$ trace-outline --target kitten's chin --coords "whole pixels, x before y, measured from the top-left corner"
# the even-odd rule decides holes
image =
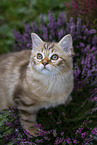
[[[37,71],[44,75],[51,75],[52,73],[51,69],[48,67],[47,66],[45,67],[41,64],[37,66],[36,69]]]
[[[40,64],[40,66],[39,64],[36,68],[37,71],[44,75],[51,75],[56,73],[56,71],[49,66],[51,65],[48,65],[44,67],[44,66]]]
[[[51,75],[52,74],[50,70],[49,72],[49,70],[44,68],[45,69],[43,69],[40,71],[39,72],[45,75]]]

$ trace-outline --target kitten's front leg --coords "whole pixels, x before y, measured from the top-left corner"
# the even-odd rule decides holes
[[[21,121],[21,123],[23,126],[31,135],[36,136],[37,134],[36,135],[37,131],[37,128],[35,128],[36,120],[36,118],[37,112],[34,112],[31,114],[26,111],[22,110],[19,110]]]
[[[29,99],[26,95],[22,94],[20,95],[16,95],[14,99],[14,100],[16,104],[16,106],[19,112],[20,116],[21,123],[25,129],[29,131],[30,134],[35,136],[37,131],[37,127],[36,129],[34,126],[36,123],[36,119],[37,113],[39,109],[39,105],[38,105],[34,102],[34,98],[33,100]]]

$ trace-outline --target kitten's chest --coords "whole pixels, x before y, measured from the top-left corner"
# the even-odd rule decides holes
[[[34,90],[33,91],[37,93],[44,95],[42,96],[54,94],[60,94],[58,93],[62,92],[63,89],[64,91],[65,85],[66,80],[63,79],[63,81],[61,77],[61,79],[56,77],[55,78],[53,77],[51,78],[42,79],[42,80],[38,82],[39,81],[36,82],[35,80],[32,84],[34,88]]]
[[[69,90],[70,90],[68,82],[66,78],[60,77],[53,77],[51,78],[47,78],[40,81],[39,82],[33,81],[31,85],[30,84],[30,89],[33,95],[34,94],[35,94],[35,98],[42,103],[42,107],[44,103],[44,107],[55,106],[58,104],[60,104],[64,103],[64,102],[68,96]]]

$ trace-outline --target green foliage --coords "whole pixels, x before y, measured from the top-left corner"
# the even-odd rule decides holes
[[[23,21],[30,23],[34,21],[37,21],[38,24],[40,21],[40,15],[42,12],[45,16],[46,21],[47,19],[47,15],[49,10],[52,10],[55,15],[57,15],[59,11],[64,11],[64,0],[58,0],[54,1],[50,0],[26,0],[1,0],[0,3],[0,53],[5,53],[9,51],[11,51],[12,46],[14,41],[13,36],[12,29],[19,30],[20,32],[23,28]]]

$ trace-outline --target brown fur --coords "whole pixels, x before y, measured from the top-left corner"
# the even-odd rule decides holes
[[[46,42],[42,44],[35,50],[25,50],[20,52],[12,53],[0,56],[0,101],[0,108],[3,109],[10,107],[10,106],[15,107],[18,109],[21,117],[21,121],[23,125],[30,133],[34,135],[36,130],[35,129],[31,129],[31,126],[36,123],[36,116],[39,109],[43,107],[47,108],[51,106],[53,107],[60,104],[64,103],[65,105],[70,99],[70,94],[73,88],[73,82],[72,67],[73,67],[72,63],[72,59],[69,55],[65,55],[57,43],[48,43],[46,44]],[[46,71],[52,74],[43,74],[37,70],[43,65],[41,64],[46,61],[51,71]],[[53,61],[48,58],[48,55],[50,55],[55,52],[56,54],[58,52],[60,56],[60,60],[56,61]],[[45,56],[45,58],[44,58],[40,61],[36,58],[35,57],[37,53],[38,52],[42,52]],[[44,49],[44,45],[45,43],[45,47]]]

